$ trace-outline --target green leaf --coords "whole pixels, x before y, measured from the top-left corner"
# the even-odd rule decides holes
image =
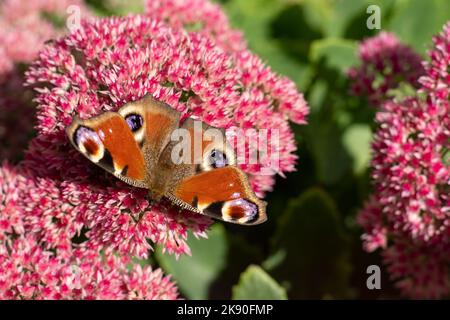
[[[114,14],[117,15],[125,16],[129,14],[139,14],[144,12],[144,2],[141,0],[134,0],[120,1],[114,0],[116,1],[109,1],[113,3],[110,6],[111,10],[113,10]]]
[[[310,24],[314,25],[317,29],[321,30],[326,37],[342,37],[344,33],[345,28],[351,19],[355,17],[359,13],[366,10],[367,4],[360,0],[341,0],[337,1],[321,0],[297,0],[297,2],[303,5],[307,14],[307,18]]]
[[[119,15],[124,16],[133,13],[139,14],[144,12],[144,2],[141,0],[129,0],[125,1],[117,0],[85,0],[86,3],[95,14],[101,16],[114,16]]]
[[[316,117],[313,119],[319,119],[313,123],[312,120],[306,129],[305,127],[305,134],[308,146],[311,150],[314,157],[318,180],[327,185],[331,185],[337,183],[350,169],[350,157],[343,145],[341,139],[342,133],[340,128],[335,123],[330,120],[325,121]]]
[[[333,2],[334,6],[331,17],[330,22],[326,27],[326,34],[331,37],[344,37],[344,31],[348,24],[359,14],[366,11],[368,4],[363,1],[359,0],[342,0]]]
[[[370,157],[370,145],[372,138],[372,133],[369,125],[359,124],[353,124],[347,128],[343,136],[343,144],[346,148],[348,152],[352,157],[353,161],[353,172],[356,174],[360,174],[364,172],[367,168],[369,163]]]
[[[307,99],[308,102],[310,107],[310,114],[316,114],[320,112],[325,100],[329,88],[327,82],[321,79],[318,79],[311,87]]]
[[[324,37],[339,38],[344,38],[348,32],[355,33],[362,35],[368,35],[373,32],[366,27],[366,22],[369,15],[365,12],[368,6],[374,4],[378,5],[381,10],[381,14],[382,22],[389,14],[393,0],[378,0],[375,2],[372,0],[340,0],[336,1],[324,0],[290,0],[289,3],[300,4],[305,12],[305,20],[309,25],[322,33]],[[355,39],[361,38],[357,36]]]
[[[255,265],[251,265],[242,273],[238,284],[233,287],[233,300],[286,300],[287,296],[284,288],[282,287],[260,267]]]
[[[232,232],[233,226],[227,226],[227,227],[231,228],[226,230],[228,247],[228,253],[226,259],[226,267],[215,279],[209,289],[209,299],[230,299],[232,295],[232,288],[234,284],[238,282],[240,274],[249,266],[247,265],[258,263],[263,260],[264,254],[260,243],[251,241],[244,239],[243,235],[248,233],[250,231],[237,228],[236,232]]]
[[[159,246],[155,253],[157,260],[167,274],[171,274],[173,278],[177,283],[182,293],[189,299],[207,299],[209,295],[209,291],[210,287],[213,282],[226,266],[226,259],[228,248],[225,231],[221,224],[215,224],[208,233],[208,239],[196,239],[191,236],[188,241],[188,244],[191,249],[192,256],[182,256],[177,260],[172,256],[163,253]]]
[[[349,68],[357,63],[356,50],[356,42],[354,41],[336,38],[326,38],[328,39],[317,40],[313,42],[311,47],[310,54],[310,61],[318,63],[322,59],[324,59],[326,65],[330,68],[336,69],[343,73]]]
[[[285,52],[282,41],[273,37],[272,23],[276,20],[277,16],[281,14],[286,4],[279,1],[265,0],[247,0],[245,1],[228,1],[224,4],[224,8],[228,16],[233,27],[243,31],[246,40],[251,50],[260,56],[276,72],[289,77],[292,80],[301,88],[305,88],[309,83],[312,76],[312,71],[307,63],[302,63],[295,57]]]
[[[450,20],[450,1],[446,0],[406,0],[402,1],[396,1],[392,17],[387,27],[388,30],[395,32],[402,41],[411,45],[420,53],[424,54],[432,42],[432,35],[441,31],[443,26],[446,21]]]
[[[351,269],[348,238],[343,229],[342,220],[331,197],[322,190],[314,188],[308,190],[297,198],[290,200],[285,211],[280,219],[278,227],[272,240],[273,247],[272,252],[275,256],[279,250],[284,250],[284,260],[272,267],[271,274],[282,283],[287,283],[289,289],[288,293],[290,298],[296,299],[334,297],[343,298],[348,295],[349,279]]]
[[[299,62],[283,51],[283,49],[279,41],[275,40],[266,40],[252,48],[270,67],[273,71],[289,78],[295,83],[300,90],[305,90],[312,80],[314,70],[307,64]]]
[[[444,165],[450,166],[450,149],[444,148],[443,149],[441,153],[442,155],[442,161]]]

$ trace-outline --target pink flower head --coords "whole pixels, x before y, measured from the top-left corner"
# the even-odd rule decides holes
[[[255,90],[248,93],[263,96],[270,96],[273,104],[275,104],[281,113],[295,123],[305,124],[307,115],[309,111],[303,95],[299,93],[294,83],[287,78],[275,74],[254,54],[249,51],[240,31],[232,29],[227,17],[219,5],[207,0],[146,0],[146,15],[156,20],[162,20],[172,28],[181,29],[194,29],[193,33],[199,33],[209,37],[218,46],[228,53],[233,56],[233,61],[240,70],[243,85],[249,88],[261,86],[263,90]]]
[[[44,42],[54,37],[60,33],[59,29],[51,22],[51,17],[59,17],[63,22],[68,14],[66,11],[70,6],[77,6],[83,14],[87,16],[88,12],[81,0],[45,0],[27,1],[5,0],[0,3],[0,47],[8,58],[15,63],[29,63],[36,57],[38,52],[43,48]],[[0,69],[1,74],[3,69]]]
[[[448,100],[450,93],[450,76],[449,72],[450,58],[450,21],[444,27],[441,33],[433,38],[434,45],[433,50],[429,51],[430,62],[426,62],[426,68],[427,72],[425,76],[420,79],[420,81],[426,91],[442,101]]]
[[[450,106],[448,101],[450,60],[445,58],[450,56],[448,24],[441,35],[435,37],[435,47],[430,53],[431,63],[426,64],[426,74],[421,80],[423,87],[419,89],[427,95],[426,99],[408,98],[400,102],[386,101],[376,117],[379,127],[372,146],[373,154],[372,162],[374,186],[374,194],[357,219],[366,231],[363,237],[365,249],[371,251],[379,248],[386,249],[384,255],[391,274],[404,294],[416,298],[438,298],[450,292],[449,268],[450,218],[450,165],[449,161],[450,139]]]
[[[363,244],[364,248],[367,252],[372,252],[379,248],[385,249],[387,245],[387,229],[383,222],[383,213],[375,196],[371,196],[371,197],[365,204],[364,208],[357,217],[357,222],[365,229],[366,233],[362,235]]]
[[[148,265],[144,268],[136,264],[129,272],[126,262],[113,255],[102,257],[98,251],[86,249],[76,249],[68,260],[41,248],[33,236],[28,234],[12,240],[12,246],[7,248],[0,243],[0,299],[95,299],[106,300],[115,299],[119,300],[128,299],[176,300],[178,295],[177,290],[168,277],[164,277],[160,269],[152,270]]]
[[[17,175],[14,169],[9,165],[5,163],[0,168],[0,245],[10,245],[10,236],[14,234],[24,234],[24,228],[21,214],[17,209],[17,204],[20,200],[20,190],[26,188],[27,184],[27,180],[20,175]]]
[[[75,115],[85,119],[107,110],[116,110],[126,103],[150,94],[186,114],[215,126],[229,129],[236,128],[277,129],[281,138],[277,147],[280,154],[279,174],[294,170],[295,147],[293,134],[288,125],[288,118],[304,123],[308,108],[291,82],[274,74],[253,55],[245,50],[235,55],[224,50],[206,35],[194,32],[188,33],[180,28],[173,29],[161,22],[142,16],[130,16],[125,18],[110,18],[84,24],[79,30],[45,47],[27,75],[28,83],[37,87],[38,116],[37,127],[40,135],[31,143],[24,165],[38,177],[42,177],[41,184],[30,196],[35,199],[28,211],[38,215],[48,215],[47,224],[36,229],[48,228],[54,236],[50,241],[69,238],[84,228],[88,240],[86,246],[102,247],[145,257],[151,246],[149,242],[160,243],[170,253],[181,254],[190,252],[185,242],[189,229],[196,236],[204,236],[210,220],[202,216],[177,209],[165,201],[150,206],[146,191],[130,187],[107,174],[90,163],[69,145],[64,130]],[[272,187],[275,172],[263,179],[258,177],[258,167],[243,168],[249,173],[255,190],[263,193]],[[43,199],[44,205],[33,205],[37,199]]]
[[[388,270],[393,280],[398,280],[397,285],[405,295],[415,299],[437,299],[449,294],[450,285],[449,269],[450,261],[450,257],[449,252],[450,248],[449,243],[443,242],[433,246],[425,245],[400,239],[392,244],[383,254],[384,261],[388,266]]]
[[[215,39],[216,43],[226,50],[232,52],[246,49],[246,45],[241,32],[231,28],[227,17],[218,4],[213,3],[209,0],[146,0],[146,14],[153,19],[160,19],[164,21],[173,28],[182,28],[188,30],[195,30],[210,36]]]
[[[426,242],[448,237],[449,228],[449,194],[450,170],[442,155],[448,150],[450,138],[449,131],[445,126],[450,110],[448,105],[432,104],[410,99],[400,103],[388,102],[384,104],[384,109],[377,114],[377,121],[380,126],[373,143],[374,156],[372,162],[375,184],[376,196],[394,229],[408,233],[413,238],[419,238]]]
[[[163,276],[161,270],[153,270],[148,266],[142,268],[136,264],[130,271],[128,266],[131,261],[128,255],[120,257],[112,254],[101,255],[98,249],[75,245],[67,247],[51,247],[47,242],[52,237],[59,237],[57,233],[51,234],[41,237],[47,231],[35,230],[37,224],[44,226],[51,223],[49,216],[44,214],[38,215],[30,214],[30,207],[26,205],[31,199],[26,195],[35,193],[44,182],[26,172],[4,164],[0,169],[0,299],[176,299],[178,294],[175,286],[168,278]],[[46,199],[32,199],[42,206],[42,211],[55,209],[46,205]],[[60,225],[64,228],[64,215],[57,218]]]
[[[32,134],[35,112],[32,101],[32,93],[23,86],[24,64],[28,64],[37,57],[38,52],[44,47],[44,42],[61,34],[63,26],[55,25],[53,20],[60,20],[64,22],[68,15],[67,8],[74,6],[80,9],[80,14],[86,18],[89,14],[81,0],[45,0],[27,1],[5,0],[0,2],[0,146],[0,161],[7,159],[15,162],[21,159],[24,150]]]
[[[348,72],[348,77],[352,82],[351,91],[353,95],[360,96],[367,96],[372,105],[378,106],[388,98],[388,91],[397,88],[400,83],[407,83],[415,87],[419,85],[418,80],[424,73],[421,57],[408,46],[401,43],[393,33],[385,32],[381,32],[377,36],[364,40],[359,46],[358,54],[361,61],[361,66],[351,68]]]

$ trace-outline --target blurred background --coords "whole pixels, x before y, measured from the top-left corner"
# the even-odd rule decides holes
[[[433,35],[439,32],[446,21],[450,20],[450,0],[386,0],[380,1],[350,0],[217,0],[227,14],[233,27],[242,31],[251,49],[256,53],[275,71],[287,76],[295,82],[311,107],[307,126],[293,126],[298,146],[298,158],[297,171],[278,178],[274,190],[267,195],[269,219],[265,224],[250,228],[222,223],[213,224],[207,241],[190,237],[191,257],[184,256],[177,260],[173,257],[162,253],[159,247],[149,261],[138,261],[162,267],[177,283],[183,297],[189,299],[258,298],[260,293],[265,297],[299,299],[388,299],[401,297],[390,280],[378,252],[366,253],[362,248],[362,229],[356,222],[356,216],[371,192],[370,171],[370,144],[375,127],[374,118],[376,109],[363,98],[352,96],[346,73],[350,67],[359,65],[357,50],[360,41],[383,30],[394,32],[402,42],[410,46],[425,59]],[[98,15],[107,16],[143,12],[143,0],[86,0],[87,5]],[[366,285],[367,269],[371,264],[381,267],[381,290],[369,290]],[[370,15],[366,10],[372,3],[380,7],[381,30],[367,29],[366,22]]]

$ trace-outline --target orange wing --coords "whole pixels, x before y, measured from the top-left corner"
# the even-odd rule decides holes
[[[75,118],[72,124],[66,130],[70,140],[75,147],[90,160],[122,180],[131,185],[144,188],[149,188],[151,181],[157,173],[156,166],[161,153],[170,141],[170,134],[178,126],[180,113],[164,103],[155,100],[148,95],[140,100],[128,103],[121,107],[118,112],[106,112],[98,116],[85,120]]]
[[[264,222],[267,218],[265,210],[266,203],[257,198],[250,186],[246,176],[241,170],[233,166],[226,166],[197,174],[182,181],[175,189],[173,196],[187,204],[188,208],[192,207],[197,209],[198,212],[229,222],[248,225],[254,225]]]
[[[125,119],[117,113],[107,112],[99,116],[86,120],[75,119],[66,131],[71,142],[80,152],[93,162],[119,178],[132,185],[140,187],[146,187],[145,181],[145,163],[143,155]]]
[[[118,112],[128,123],[135,137],[135,139],[144,150],[144,154],[150,157],[150,169],[153,169],[161,153],[170,141],[170,137],[173,130],[178,127],[179,123],[180,113],[166,104],[153,99],[149,94],[140,100],[128,103],[122,107]]]

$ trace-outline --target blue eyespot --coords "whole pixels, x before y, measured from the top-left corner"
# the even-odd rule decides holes
[[[209,161],[210,165],[214,168],[220,168],[224,167],[228,165],[228,161],[226,156],[223,152],[213,149],[215,150],[212,150],[209,157]]]
[[[136,114],[130,114],[126,116],[125,119],[131,131],[134,132],[138,131],[142,126],[143,124],[143,119],[140,115]]]

